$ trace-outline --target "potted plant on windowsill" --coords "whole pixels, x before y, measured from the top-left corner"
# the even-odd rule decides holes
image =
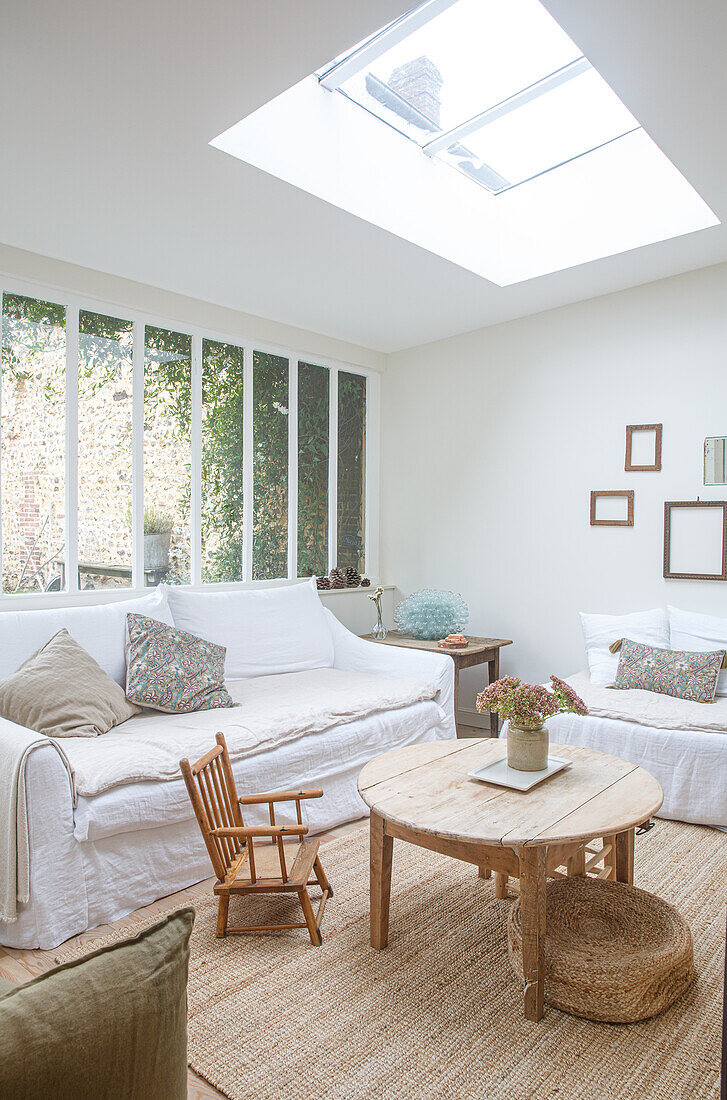
[[[167,570],[169,566],[170,544],[174,520],[170,513],[158,511],[152,506],[146,506],[144,510],[144,571],[155,570]]]
[[[507,744],[508,767],[522,771],[539,771],[548,768],[549,737],[545,723],[547,719],[559,713],[574,713],[584,715],[588,713],[586,705],[569,684],[555,676],[551,676],[551,689],[540,685],[524,684],[517,678],[506,675],[477,695],[476,708],[478,712],[494,711],[508,721]]]

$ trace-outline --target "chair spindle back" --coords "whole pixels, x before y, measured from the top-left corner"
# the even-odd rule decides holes
[[[216,874],[219,879],[224,879],[233,861],[243,849],[245,842],[238,837],[215,835],[213,830],[245,825],[239,805],[237,791],[223,734],[217,733],[217,745],[191,766],[186,758],[179,763],[194,811]]]

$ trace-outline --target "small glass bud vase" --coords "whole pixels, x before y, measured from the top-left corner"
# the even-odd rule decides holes
[[[536,729],[521,729],[510,720],[508,724],[507,741],[507,756],[508,766],[516,770],[529,772],[545,770],[548,765],[549,736],[545,724]]]
[[[377,621],[371,633],[373,638],[377,640],[382,640],[386,638],[387,634],[387,629],[383,624],[381,604],[378,601],[376,605],[377,613]]]

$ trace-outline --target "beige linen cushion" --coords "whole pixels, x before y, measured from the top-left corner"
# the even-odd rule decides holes
[[[125,721],[140,711],[139,707],[127,700],[123,690],[73,638],[66,629],[61,629],[14,673],[0,681],[0,715],[24,727],[54,738],[76,736],[96,736]]]
[[[190,936],[195,912],[187,907],[168,916],[134,938],[110,944],[81,959],[70,962],[9,991],[6,984],[0,991],[0,1097],[24,1100],[187,1100],[187,1027],[186,994]]]

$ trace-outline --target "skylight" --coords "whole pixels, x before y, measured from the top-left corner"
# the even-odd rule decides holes
[[[630,111],[538,0],[428,0],[352,48],[215,139],[212,144],[353,213],[503,285],[719,223],[714,214],[647,135]]]
[[[510,0],[493,4],[483,0],[430,0],[317,73],[323,88],[341,93],[419,145],[427,156],[437,156],[495,194],[592,150],[639,127],[635,119],[537,0]]]

